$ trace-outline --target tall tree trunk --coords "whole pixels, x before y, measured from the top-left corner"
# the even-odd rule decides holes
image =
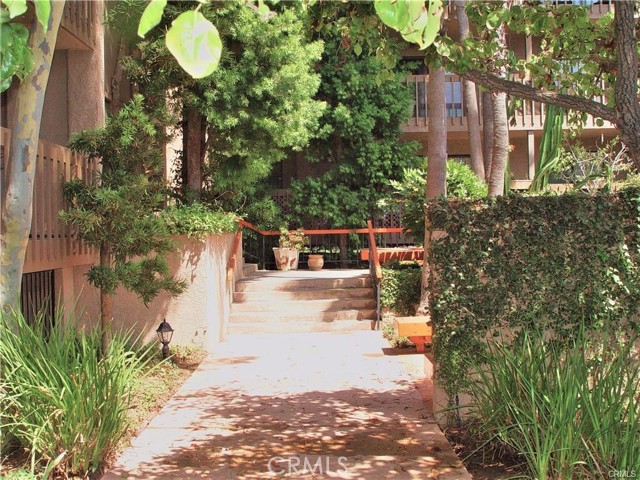
[[[482,100],[483,148],[483,156],[485,172],[485,180],[488,184],[491,168],[491,164],[493,153],[494,129],[494,119],[491,92],[485,91],[482,95]]]
[[[110,292],[106,292],[104,288],[100,288],[100,299],[101,341],[102,355],[106,355],[112,336],[113,313],[112,300],[112,295]],[[112,269],[112,258],[110,246],[107,244],[102,244],[100,248],[100,266],[105,269]]]
[[[616,59],[617,73],[615,91],[615,96],[617,123],[621,133],[621,140],[629,150],[629,155],[637,169],[640,170],[640,105],[638,93],[638,44],[634,11],[637,2],[621,1],[615,3],[615,15]]]
[[[488,185],[489,183],[488,194],[492,196],[504,195],[505,177],[505,172],[508,160],[509,148],[509,136],[508,119],[506,106],[507,98],[505,92],[493,92],[491,95],[491,102],[493,113],[494,124],[493,139],[493,148]],[[506,24],[502,23],[496,31],[497,35],[497,41],[500,46],[497,51],[495,61],[502,61],[502,65],[506,65],[506,53],[507,49],[506,38]],[[506,69],[504,66],[496,67],[496,74],[502,77],[506,77]]]
[[[428,118],[428,155],[426,193],[426,201],[442,196],[446,196],[446,176],[447,142],[446,114],[445,103],[445,72],[442,67],[436,68],[431,67],[429,72],[427,104]],[[425,259],[422,274],[422,282],[420,302],[418,309],[418,314],[425,314],[429,312],[430,285],[433,272],[430,263],[428,253],[430,249],[431,237],[429,230],[428,218],[425,217],[425,236],[424,243]]]
[[[203,128],[203,118],[199,110],[194,107],[188,107],[185,112],[183,134],[183,186],[186,198],[190,202],[199,200],[201,196],[203,180],[202,174],[204,155],[204,141],[205,131]]]
[[[44,100],[59,28],[65,4],[65,1],[52,1],[48,28],[46,32],[35,18],[33,21],[28,45],[33,49],[35,68],[18,86],[16,114],[11,121],[12,132],[5,193],[2,203],[0,269],[0,304],[1,312],[8,313],[11,309],[19,309],[19,296],[26,252],[32,217],[33,192],[39,136]]]
[[[467,121],[469,136],[471,167],[474,172],[480,179],[485,180],[485,165],[483,159],[483,154],[481,137],[479,120],[478,101],[475,83],[467,79],[463,79],[462,82],[464,103],[466,108]],[[456,0],[456,11],[460,41],[462,41],[469,36],[469,20],[465,11],[466,0]]]

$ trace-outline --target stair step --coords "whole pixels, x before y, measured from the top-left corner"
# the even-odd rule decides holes
[[[376,316],[376,312],[375,308],[371,309],[351,310],[343,310],[319,312],[307,312],[305,308],[301,308],[296,312],[291,311],[287,312],[276,311],[270,312],[239,312],[230,314],[230,325],[242,323],[275,323],[279,322],[287,324],[309,321],[310,322],[325,322],[329,323],[346,321],[351,320],[375,320]]]
[[[289,291],[279,290],[275,290],[235,292],[233,298],[236,303],[260,301],[275,301],[332,299],[338,298],[343,299],[370,299],[374,298],[373,288],[362,287],[364,288],[346,288],[318,290],[293,290]]]
[[[300,313],[298,312],[311,313],[337,311],[345,310],[345,311],[365,309],[375,309],[376,303],[373,298],[359,299],[354,299],[331,298],[327,299],[306,300],[266,301],[252,301],[232,304],[231,313],[250,312],[262,313],[265,312],[277,312],[284,315],[291,313]]]
[[[245,334],[268,333],[310,332],[337,332],[367,330],[374,329],[375,323],[367,319],[363,320],[347,320],[331,322],[306,321],[290,322],[253,322],[231,323],[228,329],[228,334]]]
[[[348,278],[319,278],[315,279],[307,278],[301,279],[281,278],[277,278],[261,276],[253,276],[236,282],[236,292],[263,291],[288,291],[311,290],[346,289],[347,288],[368,288],[372,287],[371,280],[368,276]]]
[[[248,277],[255,274],[259,271],[259,265],[257,264],[244,264],[243,267],[243,277]]]

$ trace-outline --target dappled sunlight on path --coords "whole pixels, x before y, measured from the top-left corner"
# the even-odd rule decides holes
[[[117,465],[105,478],[209,478],[213,479],[318,478],[384,479],[389,478],[445,478],[438,475],[450,472],[446,478],[459,479],[469,478],[431,416],[399,357],[384,355],[382,349],[385,345],[378,331],[344,333],[235,335],[222,345],[201,366],[122,456]]]

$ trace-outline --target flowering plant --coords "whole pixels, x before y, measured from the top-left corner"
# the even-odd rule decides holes
[[[279,248],[289,248],[297,250],[301,250],[305,245],[308,245],[309,241],[308,237],[304,233],[304,228],[299,228],[292,231],[287,230],[285,227],[281,227],[280,230],[279,244]]]

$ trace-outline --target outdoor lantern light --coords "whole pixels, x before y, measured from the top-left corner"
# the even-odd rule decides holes
[[[162,355],[164,359],[168,358],[169,354],[169,346],[168,346],[171,341],[174,330],[170,325],[165,319],[160,324],[156,331],[159,339],[162,345]]]

